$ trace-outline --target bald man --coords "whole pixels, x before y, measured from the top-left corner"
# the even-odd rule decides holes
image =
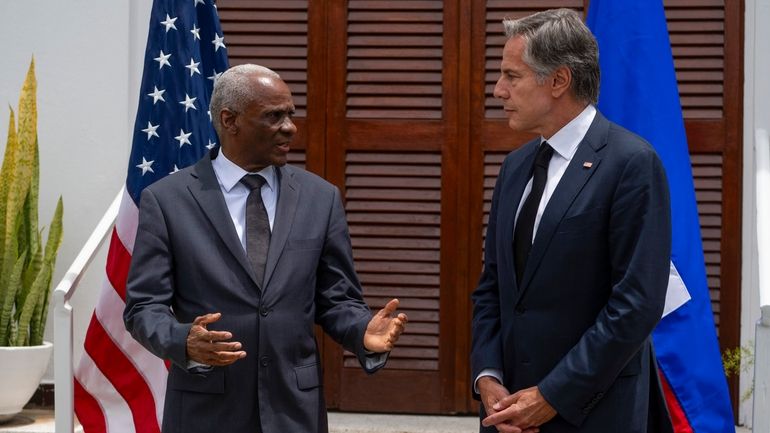
[[[354,270],[349,233],[338,189],[314,174],[286,165],[291,140],[297,131],[292,119],[294,106],[289,88],[274,71],[255,65],[239,65],[228,70],[216,81],[209,109],[222,146],[194,165],[159,181],[142,191],[138,231],[127,286],[127,301],[124,316],[127,329],[147,350],[170,362],[162,429],[164,433],[328,432],[323,394],[320,359],[314,335],[314,323],[356,356],[366,372],[373,373],[384,365],[388,354],[403,330],[408,317],[396,313],[397,299],[373,316],[362,298],[361,286]]]

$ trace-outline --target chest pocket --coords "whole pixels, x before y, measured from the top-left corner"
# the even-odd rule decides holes
[[[603,225],[605,216],[603,207],[598,207],[581,213],[564,218],[558,225],[558,234],[579,233],[596,230],[604,226]]]

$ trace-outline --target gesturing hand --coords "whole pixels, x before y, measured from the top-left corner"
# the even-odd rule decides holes
[[[394,345],[401,335],[408,320],[407,316],[403,313],[399,313],[396,317],[392,317],[398,307],[399,303],[398,299],[391,299],[386,306],[374,315],[367,326],[364,337],[364,347],[369,351],[377,353],[387,352],[393,349]]]
[[[186,341],[187,355],[189,360],[212,366],[226,366],[246,356],[246,352],[241,350],[242,346],[240,342],[226,342],[233,337],[229,331],[210,331],[205,328],[209,324],[215,322],[221,318],[221,313],[211,313],[205,315],[196,317],[190,330]]]

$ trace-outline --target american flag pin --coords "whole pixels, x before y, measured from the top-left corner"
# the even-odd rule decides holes
[[[583,163],[583,167],[587,169],[592,167],[593,163],[588,161],[587,161]]]

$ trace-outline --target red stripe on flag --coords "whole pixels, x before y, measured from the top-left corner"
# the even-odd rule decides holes
[[[103,374],[112,384],[128,405],[131,411],[137,433],[160,433],[156,416],[155,403],[152,393],[144,378],[121,350],[115,344],[99,322],[94,314],[89,325],[84,344],[86,351]]]
[[[667,406],[669,410],[675,433],[693,433],[693,430],[677,398],[674,394],[669,384],[662,371],[660,371],[659,374],[662,385]]]
[[[83,428],[84,432],[91,433],[107,433],[106,424],[104,415],[101,407],[93,396],[83,388],[81,384],[74,378],[74,397],[77,404],[74,405],[75,413],[79,421]]]
[[[123,244],[118,235],[116,229],[113,229],[112,235],[107,258],[106,270],[108,279],[113,287],[124,302],[126,294],[126,282],[131,260],[131,256]]]

